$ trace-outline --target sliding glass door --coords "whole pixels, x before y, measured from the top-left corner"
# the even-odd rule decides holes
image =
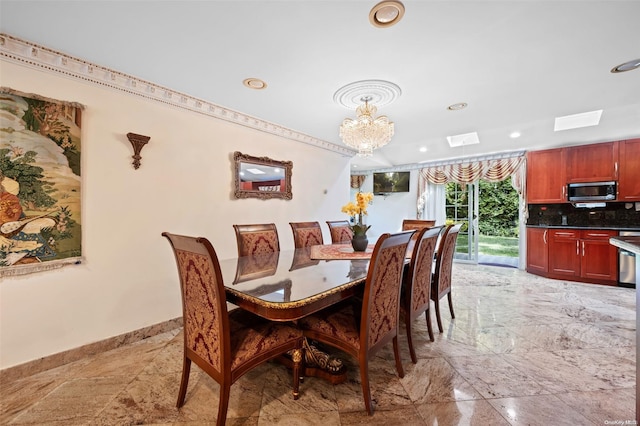
[[[479,204],[478,187],[478,183],[466,184],[462,184],[450,182],[446,184],[446,204],[445,206],[447,223],[464,223],[458,236],[455,255],[455,259],[465,261],[476,263],[478,262],[478,208]]]

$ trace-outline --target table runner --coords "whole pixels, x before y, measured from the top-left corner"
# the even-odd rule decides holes
[[[345,260],[370,259],[374,248],[376,244],[369,244],[365,252],[355,252],[350,243],[345,244],[317,245],[311,246],[310,255],[311,259],[318,260],[336,260],[340,259]]]

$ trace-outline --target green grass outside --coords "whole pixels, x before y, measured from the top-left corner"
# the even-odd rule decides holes
[[[489,255],[513,257],[519,257],[519,249],[518,238],[512,237],[501,237],[481,235],[479,236],[478,249],[480,254]],[[468,235],[459,233],[456,246],[456,252],[461,253],[467,253]]]

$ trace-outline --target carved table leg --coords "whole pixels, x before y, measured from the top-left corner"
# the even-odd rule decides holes
[[[316,377],[323,378],[333,384],[343,383],[346,379],[346,369],[341,359],[319,348],[317,343],[305,339],[303,346],[304,348],[304,355],[305,361],[303,367],[303,376]],[[285,365],[292,367],[292,360],[295,355],[294,351],[289,351],[286,356],[282,360]]]

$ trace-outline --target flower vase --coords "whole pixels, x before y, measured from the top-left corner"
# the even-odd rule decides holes
[[[353,249],[356,252],[362,252],[366,251],[368,244],[368,239],[366,234],[354,234],[351,241]]]

